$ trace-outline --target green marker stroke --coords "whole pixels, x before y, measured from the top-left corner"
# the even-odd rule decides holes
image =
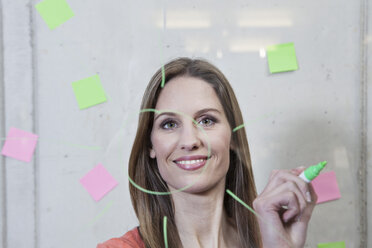
[[[243,201],[228,189],[225,191],[230,195],[237,201],[245,207],[259,218],[261,218],[254,210]]]
[[[98,215],[92,220],[91,224],[95,223],[98,219],[102,217],[103,214],[107,212],[108,209],[112,206],[113,202],[113,200],[109,202],[102,211],[99,215]]]
[[[161,88],[163,88],[165,83],[165,70],[163,65],[162,68],[162,79]]]
[[[233,133],[234,132],[244,127],[245,124],[242,124],[238,126],[233,129]]]
[[[58,140],[56,139],[48,139],[42,138],[42,140],[39,139],[41,138],[34,138],[16,137],[0,137],[0,140],[30,140],[43,141],[56,144],[63,144],[69,146],[74,146],[82,149],[95,150],[102,150],[103,148],[99,146],[92,146],[75,144],[70,142]]]
[[[168,217],[164,216],[163,221],[163,227],[164,239],[165,247],[168,248],[167,235],[167,218]]]

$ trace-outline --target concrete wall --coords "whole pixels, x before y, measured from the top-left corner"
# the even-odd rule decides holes
[[[372,121],[372,98],[372,64],[371,60],[372,56],[372,5],[371,1],[364,1],[365,7],[365,12],[366,16],[364,20],[364,28],[365,32],[364,43],[364,64],[365,82],[366,88],[362,90],[366,92],[366,102],[367,110],[365,110],[366,121],[365,125],[367,128],[366,132],[367,134],[367,143],[365,147],[365,154],[366,162],[365,164],[367,172],[366,173],[366,180],[367,189],[365,193],[367,200],[366,208],[368,218],[366,231],[367,239],[367,247],[372,246],[372,216],[372,196],[372,171],[371,173],[372,165],[372,129],[371,125]]]
[[[309,165],[325,159],[329,162],[327,170],[336,171],[342,196],[340,200],[318,205],[310,225],[306,247],[316,247],[316,243],[343,240],[350,247],[371,247],[371,205],[371,174],[366,173],[371,167],[371,143],[372,104],[368,99],[371,95],[372,67],[368,60],[372,54],[372,5],[369,0],[283,1],[190,1],[182,0],[170,1],[67,0],[75,14],[73,18],[54,30],[50,31],[33,6],[40,1],[24,0],[1,0],[0,55],[0,128],[2,143],[10,127],[15,127],[39,134],[39,140],[33,161],[26,163],[4,157],[0,158],[0,235],[0,243],[4,248],[69,247],[94,247],[97,243],[122,234],[138,224],[128,195],[127,163],[133,138],[142,94],[152,74],[166,61],[178,56],[204,57],[218,66],[226,74],[236,93],[246,122],[260,118],[246,127],[258,189],[262,190],[272,169]],[[260,49],[269,45],[294,41],[300,69],[294,72],[269,75],[266,58],[260,56]],[[108,102],[83,110],[79,110],[70,83],[98,73],[108,98]],[[120,184],[97,204],[79,183],[79,179],[100,162]],[[239,26],[242,22],[249,22],[248,26]]]
[[[8,129],[12,126],[17,126],[21,129],[33,132],[38,132],[35,128],[36,120],[38,115],[35,110],[35,101],[36,81],[34,80],[33,67],[32,29],[30,5],[29,1],[2,1],[2,61],[3,66],[2,75],[2,122],[2,137],[5,137]],[[5,247],[36,247],[37,209],[37,195],[36,184],[37,176],[36,172],[37,168],[37,155],[31,163],[26,163],[12,159],[2,159],[2,193],[3,191],[2,207],[5,214],[2,215],[3,219],[3,232],[5,235],[2,239]]]

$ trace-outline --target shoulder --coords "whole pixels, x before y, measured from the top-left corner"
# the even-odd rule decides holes
[[[145,246],[139,233],[138,228],[139,227],[136,227],[129,231],[121,237],[117,238],[113,238],[103,243],[98,244],[96,248],[145,248]]]

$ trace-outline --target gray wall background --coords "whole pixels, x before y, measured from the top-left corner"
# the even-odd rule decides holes
[[[138,224],[129,199],[126,169],[142,95],[151,75],[167,60],[180,56],[203,57],[215,64],[226,74],[236,92],[244,117],[258,189],[262,190],[272,169],[309,165],[325,160],[329,162],[327,170],[335,170],[343,198],[316,207],[309,229],[306,247],[316,247],[317,243],[345,240],[347,247],[372,247],[371,217],[371,175],[366,173],[371,167],[371,101],[366,101],[372,94],[372,67],[368,60],[372,55],[372,3],[368,0],[293,1],[288,0],[252,1],[197,1],[175,0],[171,1],[67,0],[76,15],[54,31],[50,31],[33,6],[40,1],[24,0],[1,0],[0,27],[0,117],[1,147],[8,130],[12,126],[39,134],[39,140],[33,161],[26,163],[4,157],[0,157],[0,246],[5,248],[64,247],[94,247],[99,242],[121,235]],[[269,75],[266,58],[260,57],[260,50],[268,45],[294,41],[300,70],[293,72]],[[79,179],[98,163],[102,163],[120,184],[97,204],[79,183]],[[108,102],[80,111],[70,83],[98,73],[108,98]]]

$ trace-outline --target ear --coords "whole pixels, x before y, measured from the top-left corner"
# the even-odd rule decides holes
[[[155,152],[153,148],[150,148],[150,156],[152,159],[156,158],[156,156]]]

